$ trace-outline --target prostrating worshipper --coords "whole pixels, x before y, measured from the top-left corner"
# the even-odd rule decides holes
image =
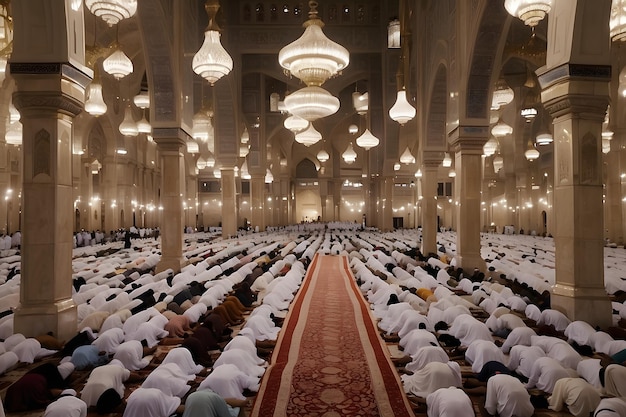
[[[501,374],[497,374],[490,377],[487,382],[487,390],[485,404],[485,408],[488,413],[492,415],[497,415],[500,417],[531,417],[534,413],[534,408],[530,400],[530,395],[520,380],[511,375]]]
[[[174,316],[170,317],[167,323],[164,328],[168,333],[170,337],[182,337],[186,332],[190,330],[190,320],[187,316],[175,314]]]
[[[460,367],[458,363],[454,362],[443,363],[433,362],[428,364],[418,371],[410,375],[402,375],[401,379],[403,383],[405,392],[420,397],[425,398],[430,394],[440,388],[447,388],[452,386],[461,388],[462,386]]]
[[[580,361],[576,369],[578,375],[584,379],[601,392],[603,389],[603,385],[600,379],[600,371],[604,372],[602,363],[601,359],[594,358],[585,359]]]
[[[218,394],[208,388],[206,389],[198,390],[190,394],[185,401],[184,410],[182,417],[233,417],[245,415],[242,409],[248,405],[248,401],[231,398],[223,398]]]
[[[555,359],[548,357],[541,357],[536,360],[532,367],[531,373],[526,387],[530,389],[535,387],[547,393],[551,394],[557,381],[562,378],[577,377],[576,371],[572,369],[566,369]]]
[[[175,413],[179,414],[183,412],[184,406],[181,406],[181,400],[179,397],[166,395],[158,389],[154,388],[144,388],[140,387],[133,391],[128,398],[124,412],[122,417],[168,417]]]
[[[11,369],[18,364],[19,360],[18,356],[14,352],[8,351],[0,354],[0,375],[2,375],[6,372]]]
[[[141,342],[135,340],[131,340],[123,343],[118,346],[112,358],[118,360],[129,370],[134,371],[145,368],[149,363],[149,359],[144,357],[144,347]]]
[[[446,363],[449,361],[449,357],[445,350],[439,346],[426,346],[417,350],[417,352],[412,356],[412,361],[408,363],[405,367],[406,370],[410,372],[417,372],[429,363],[434,362]]]
[[[241,371],[250,376],[259,377],[264,374],[265,370],[261,365],[265,362],[256,355],[252,356],[246,350],[233,348],[226,351],[222,352],[213,365],[217,367],[224,364],[234,364]]]
[[[214,368],[212,372],[200,383],[198,390],[208,388],[214,391],[224,398],[234,398],[240,400],[245,400],[246,398],[243,394],[246,389],[253,392],[257,392],[260,384],[260,378],[247,375],[238,369],[235,365],[229,364],[224,364]]]
[[[604,384],[605,390],[607,395],[617,397],[626,397],[626,367],[616,364],[610,364],[605,368],[604,377]]]
[[[619,417],[626,416],[626,398],[614,398],[603,398],[598,405],[593,413],[593,417]]]
[[[102,351],[96,345],[84,345],[76,348],[72,354],[71,361],[77,370],[82,370],[94,368],[105,364],[110,360],[106,352]]]
[[[62,391],[58,399],[48,405],[44,412],[43,417],[87,417],[87,406],[84,401],[76,397],[76,391],[72,389],[67,389]]]
[[[530,378],[534,364],[539,358],[548,357],[543,349],[537,346],[532,346],[516,345],[511,348],[509,358],[508,368],[527,378]]]
[[[470,364],[474,373],[480,372],[484,364],[491,361],[495,361],[503,363],[505,360],[504,355],[501,350],[492,342],[484,340],[474,340],[469,346],[465,353],[465,361]]]
[[[537,323],[539,326],[543,325],[554,326],[557,332],[563,332],[571,322],[567,316],[561,312],[557,310],[551,309],[546,309],[541,312],[541,316]]]
[[[191,336],[184,339],[181,347],[186,349],[190,352],[194,362],[204,367],[211,367],[213,363],[213,360],[207,349],[207,346],[201,340],[193,336]]]
[[[601,398],[599,392],[589,383],[582,378],[562,378],[557,381],[554,387],[552,394],[548,400],[550,409],[556,411],[562,411],[564,403],[570,412],[576,417],[587,417],[594,411],[600,402]]]
[[[33,369],[25,374],[11,385],[7,389],[4,401],[6,411],[11,412],[18,412],[45,408],[49,404],[67,387],[63,377],[56,366],[49,362],[41,365]]]
[[[513,346],[520,345],[531,346],[531,336],[537,336],[536,332],[532,328],[528,327],[517,327],[510,332],[507,337],[505,341],[502,345],[501,349],[503,353],[508,354]]]
[[[452,386],[447,388],[441,388],[433,392],[426,397],[427,411],[428,417],[474,417],[475,415],[471,400],[467,394],[457,387]]]
[[[125,389],[124,382],[130,379],[132,372],[125,368],[120,361],[114,359],[109,364],[98,367],[92,370],[86,383],[80,394],[81,399],[86,403],[88,407],[96,406],[100,398],[106,390],[113,389],[120,399],[124,397],[124,391]],[[139,379],[139,375],[135,374],[133,379]]]
[[[97,347],[99,351],[106,352],[106,354],[114,354],[118,346],[125,341],[125,336],[123,330],[120,328],[112,328],[100,334],[92,343],[92,345]]]
[[[156,388],[160,390],[166,395],[172,395],[181,398],[191,389],[191,386],[187,383],[194,379],[195,375],[191,374],[191,375],[184,373],[178,365],[174,363],[169,363],[165,364],[162,364],[152,371],[141,385],[144,388]]]

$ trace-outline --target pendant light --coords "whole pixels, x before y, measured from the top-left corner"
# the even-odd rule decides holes
[[[85,0],[85,5],[90,12],[96,16],[101,18],[110,26],[117,24],[121,20],[130,18],[136,13],[137,7],[137,0]]]
[[[128,57],[120,48],[117,42],[114,46],[114,51],[103,61],[102,65],[105,72],[113,76],[115,79],[120,80],[128,75],[133,72],[133,65],[132,61]]]
[[[231,57],[222,45],[220,40],[221,34],[215,18],[220,6],[218,0],[207,0],[205,4],[205,9],[209,18],[209,22],[205,32],[205,38],[201,47],[194,56],[192,62],[192,68],[194,72],[204,78],[212,85],[224,76],[230,73],[233,68],[233,61]]]
[[[137,136],[138,130],[137,124],[134,120],[132,115],[132,111],[130,101],[125,109],[124,120],[120,123],[119,128],[120,133],[125,136]]]
[[[376,147],[379,143],[379,139],[370,132],[367,128],[356,140],[356,144],[366,150]]]
[[[295,115],[291,115],[285,119],[284,123],[284,127],[291,131],[295,134],[300,132],[306,129],[309,125],[309,121],[306,120],[300,117]]]
[[[323,163],[329,160],[330,156],[327,151],[323,148],[317,153],[317,159],[322,163]]]
[[[407,145],[407,147],[403,153],[400,157],[400,162],[406,165],[413,163],[415,163],[415,159]]]
[[[320,141],[322,137],[321,133],[315,129],[312,123],[310,123],[307,129],[295,135],[295,141],[308,147]]]
[[[537,25],[550,11],[553,4],[553,0],[505,0],[504,3],[505,8],[509,14],[522,20],[527,25],[533,27]]]
[[[447,168],[451,167],[452,163],[452,160],[449,154],[449,153],[446,152],[444,157],[442,161],[442,166]]]
[[[350,142],[348,146],[342,155],[343,160],[348,164],[351,164],[355,162],[357,158],[357,155],[353,147],[352,142]]]
[[[85,111],[94,116],[99,116],[105,114],[107,110],[107,106],[103,99],[102,88],[99,71],[97,65],[94,70],[94,77],[92,81],[89,86],[88,93],[88,97],[85,103]]]
[[[397,122],[401,125],[403,125],[414,118],[416,114],[416,109],[408,102],[406,94],[406,90],[403,88],[397,92],[396,101],[389,111],[389,115],[391,119]]]

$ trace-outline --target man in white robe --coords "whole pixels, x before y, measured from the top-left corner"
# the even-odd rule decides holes
[[[532,416],[534,412],[534,408],[530,400],[530,395],[520,380],[512,376],[504,374],[497,374],[488,379],[485,408],[490,415],[497,415],[501,417],[528,417]]]
[[[595,410],[601,399],[598,391],[590,384],[582,378],[562,378],[557,381],[552,394],[549,398],[549,408],[555,411],[562,411],[563,404],[567,405],[569,412],[576,417],[588,417],[592,411]]]
[[[428,417],[475,417],[471,400],[465,392],[455,386],[447,388],[441,388],[428,395],[426,399]]]

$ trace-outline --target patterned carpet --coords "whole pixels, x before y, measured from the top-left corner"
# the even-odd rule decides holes
[[[357,287],[345,257],[317,255],[309,269],[301,288],[294,301],[282,329],[271,361],[272,365],[265,374],[252,411],[252,417],[285,416],[331,417],[340,416],[414,416],[385,346],[370,315],[368,306]]]

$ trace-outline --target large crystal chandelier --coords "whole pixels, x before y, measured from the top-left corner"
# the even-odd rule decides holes
[[[339,109],[339,100],[320,87],[326,80],[337,74],[349,64],[349,53],[345,48],[327,38],[322,31],[324,24],[317,14],[317,1],[309,1],[309,18],[303,25],[305,30],[302,36],[298,39],[280,50],[278,58],[279,63],[287,72],[303,81],[308,86],[285,97],[285,106],[290,113],[311,121],[333,114]]]
[[[120,46],[116,44],[114,52],[105,59],[102,64],[103,66],[103,70],[118,80],[128,75],[133,72],[133,64],[129,57],[118,47]]]
[[[192,67],[195,73],[196,73],[208,81],[212,85],[224,76],[230,73],[233,68],[233,61],[231,57],[222,45],[220,39],[221,35],[215,18],[220,6],[218,0],[207,0],[205,4],[205,9],[209,18],[209,22],[205,32],[205,38],[202,46],[194,56],[192,62]]]
[[[522,20],[527,25],[533,27],[537,25],[550,11],[553,4],[553,0],[505,0],[504,5],[509,14]]]
[[[91,13],[101,18],[110,26],[117,24],[121,20],[132,17],[136,13],[137,7],[137,0],[85,0],[85,5]]]
[[[611,40],[616,41],[622,41],[626,40],[626,0],[612,0],[611,10],[609,24],[610,34]]]

